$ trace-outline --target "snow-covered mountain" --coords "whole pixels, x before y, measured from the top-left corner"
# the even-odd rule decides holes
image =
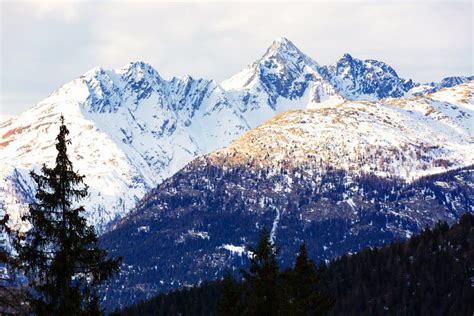
[[[346,55],[333,66],[321,66],[303,53],[289,40],[282,38],[274,41],[262,57],[239,73],[219,84],[211,80],[195,79],[191,77],[164,79],[147,63],[135,62],[118,69],[108,70],[99,67],[66,84],[29,110],[0,124],[0,208],[7,211],[14,220],[18,220],[21,213],[26,211],[28,202],[33,199],[33,184],[28,172],[43,163],[51,164],[54,160],[55,152],[53,144],[57,132],[58,116],[63,113],[71,133],[72,144],[69,149],[74,166],[85,176],[90,189],[90,195],[85,202],[90,222],[103,231],[110,222],[125,216],[148,190],[176,172],[195,157],[226,146],[243,133],[279,113],[291,109],[316,108],[341,104],[348,100],[372,100],[384,97],[401,97],[413,84],[408,80],[400,79],[392,68],[379,61],[361,61]]]
[[[18,216],[25,208],[25,203],[32,198],[32,185],[28,171],[42,163],[53,163],[56,152],[53,145],[58,129],[58,116],[64,113],[72,142],[69,151],[75,167],[86,176],[86,182],[91,190],[85,204],[91,222],[103,229],[108,222],[124,215],[151,188],[178,170],[196,156],[228,144],[249,127],[233,104],[228,102],[224,91],[213,81],[188,77],[163,80],[149,64],[137,62],[116,70],[107,70],[96,68],[62,87],[36,106],[17,117],[1,124],[0,129],[2,155],[0,197],[8,213]]]
[[[313,164],[316,169],[341,169],[360,174],[369,173],[384,177],[396,176],[410,181],[425,175],[437,173],[474,164],[474,80],[449,88],[442,89],[432,94],[409,98],[390,98],[373,102],[361,101],[346,101],[333,107],[328,105],[304,110],[293,110],[279,114],[244,135],[227,148],[211,153],[210,157],[226,165],[243,163],[254,165],[260,168],[267,167],[275,168]]]
[[[252,113],[271,111],[273,114],[287,110],[338,104],[348,100],[362,100],[371,101],[389,97],[397,98],[402,96],[414,86],[412,81],[399,78],[395,71],[389,66],[382,62],[374,60],[367,60],[363,61],[346,54],[336,64],[329,66],[321,66],[303,53],[290,41],[285,38],[279,38],[273,42],[264,55],[258,60],[227,80],[222,82],[222,86],[243,109]]]
[[[230,92],[237,101],[247,108],[253,110],[268,106],[277,111],[298,107],[303,109],[310,103],[341,102],[342,98],[338,94],[337,89],[321,76],[318,71],[319,65],[303,53],[291,42],[284,38],[279,38],[273,42],[262,57],[243,70],[222,83],[223,88]]]
[[[405,99],[385,99],[373,102],[349,101],[336,105],[326,105],[316,109],[292,110],[280,114],[244,134],[228,147],[197,158],[147,194],[139,203],[137,208],[120,221],[113,230],[102,236],[102,242],[113,254],[125,258],[120,276],[104,289],[104,305],[110,308],[133,303],[157,293],[221,277],[226,269],[237,269],[248,263],[246,248],[254,243],[263,227],[268,228],[279,249],[279,261],[285,267],[291,265],[301,243],[306,242],[310,254],[317,262],[411,236],[427,226],[433,226],[439,219],[454,223],[464,211],[474,213],[474,80],[454,87],[442,89],[433,94]]]
[[[342,58],[333,65],[322,67],[319,70],[324,77],[340,90],[343,97],[349,100],[376,100],[389,97],[402,97],[408,91],[416,85],[410,80],[406,80],[399,77],[393,68],[383,62],[375,60],[359,60],[346,53]]]
[[[407,96],[411,95],[415,96],[432,93],[444,88],[454,87],[454,86],[474,80],[474,76],[456,76],[452,77],[448,77],[444,78],[439,82],[433,82],[422,84],[416,84],[409,92],[408,90]]]

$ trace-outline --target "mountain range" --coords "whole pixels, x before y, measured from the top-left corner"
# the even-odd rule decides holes
[[[134,210],[114,226],[113,230],[102,236],[102,243],[116,256],[123,256],[124,262],[121,273],[104,291],[105,306],[125,306],[155,294],[221,277],[228,268],[235,269],[248,264],[249,246],[266,227],[279,248],[279,259],[284,267],[291,265],[301,243],[306,242],[311,257],[319,260],[330,260],[346,253],[354,253],[368,247],[380,246],[396,239],[405,239],[442,219],[452,224],[465,212],[474,212],[474,151],[472,130],[474,114],[474,80],[433,94],[403,99],[384,99],[375,102],[353,101],[311,109],[286,111],[247,132],[227,147],[195,159],[146,195]]]
[[[54,139],[57,133],[58,116],[63,113],[71,133],[70,155],[75,167],[85,175],[91,193],[85,201],[88,219],[100,232],[104,232],[130,211],[147,192],[178,171],[194,158],[226,146],[244,133],[277,114],[292,109],[319,109],[351,101],[369,101],[435,92],[440,89],[468,81],[467,77],[448,78],[438,83],[422,85],[400,78],[392,68],[383,62],[372,60],[360,60],[346,54],[332,66],[321,66],[302,52],[289,39],[281,38],[274,41],[262,57],[237,74],[219,84],[212,80],[198,79],[190,77],[164,79],[146,62],[133,62],[118,69],[109,70],[97,67],[61,87],[35,106],[16,117],[0,123],[0,209],[9,213],[13,221],[20,227],[20,215],[27,211],[27,204],[34,199],[34,186],[28,171],[38,169],[42,163],[51,164],[54,160]],[[459,160],[454,165],[463,165]]]

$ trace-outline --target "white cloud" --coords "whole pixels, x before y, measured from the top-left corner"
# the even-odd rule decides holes
[[[90,2],[55,2],[46,3],[1,2],[1,68],[0,79],[1,113],[16,113],[31,105],[31,98],[39,101],[62,84],[78,76],[94,66],[118,67],[132,60],[149,61],[164,77],[188,75],[210,78],[220,81],[230,76],[262,55],[273,39],[280,36],[287,36],[304,52],[321,64],[332,63],[346,52],[360,58],[371,58],[383,60],[393,66],[401,76],[424,82],[438,80],[444,76],[472,74],[472,2],[418,2],[398,1],[290,3],[272,2],[248,3],[222,3]]]

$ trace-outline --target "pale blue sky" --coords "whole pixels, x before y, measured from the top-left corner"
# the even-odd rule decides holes
[[[321,64],[333,63],[346,52],[358,58],[370,58],[382,60],[393,66],[400,76],[413,79],[418,82],[436,81],[446,76],[473,74],[473,12],[472,1],[422,2],[404,1],[287,3],[282,2],[240,3],[212,3],[104,2],[7,2],[0,3],[1,61],[0,84],[0,116],[4,117],[18,113],[47,97],[52,91],[95,66],[115,68],[134,60],[142,60],[152,64],[163,77],[189,75],[213,79],[219,82],[229,77],[262,55],[273,39],[282,36],[289,38],[304,52]]]

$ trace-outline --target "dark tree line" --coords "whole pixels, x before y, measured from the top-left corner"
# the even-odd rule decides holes
[[[243,270],[243,281],[238,281],[228,273],[223,280],[204,283],[200,286],[159,295],[152,299],[135,305],[118,312],[119,315],[276,315],[313,315],[323,313],[330,315],[472,315],[474,311],[474,215],[466,213],[451,228],[444,222],[440,222],[432,229],[427,229],[405,241],[396,241],[379,248],[369,248],[353,255],[344,255],[327,264],[323,262],[316,267],[307,256],[305,244],[301,248],[293,268],[280,272],[278,270],[277,253],[268,237],[268,233],[264,233],[254,252],[255,256],[248,271]],[[327,297],[334,299],[334,305],[329,309],[325,308],[332,302]]]
[[[338,301],[330,314],[341,315],[350,312],[356,314],[381,314],[385,313],[400,315],[472,315],[474,311],[474,217],[471,213],[465,213],[456,224],[449,228],[446,222],[440,222],[432,229],[425,229],[421,234],[413,236],[407,241],[397,241],[381,248],[367,249],[353,256],[343,256],[331,262],[328,266],[322,265],[319,269],[321,276],[321,286]]]
[[[316,265],[309,257],[305,244],[301,245],[299,253],[296,258],[294,266],[281,272],[277,258],[278,251],[273,243],[267,230],[263,230],[256,247],[249,249],[251,256],[249,269],[240,271],[241,278],[236,278],[228,271],[220,282],[207,282],[198,287],[175,291],[165,295],[160,295],[147,302],[135,305],[122,311],[115,312],[119,315],[223,315],[227,316],[241,315],[321,315],[332,307],[334,301],[322,293],[319,284],[320,280]]]
[[[7,225],[8,218],[1,221],[2,231],[8,234],[14,251],[2,251],[0,258],[3,265],[9,270],[6,274],[9,278],[2,283],[4,290],[12,291],[9,300],[0,306],[0,313],[15,312],[9,304],[12,302],[21,308],[20,314],[51,315],[98,315],[102,313],[97,292],[98,285],[110,278],[113,273],[118,270],[119,260],[107,258],[107,251],[100,249],[93,225],[88,225],[84,216],[84,208],[75,204],[87,195],[87,186],[83,184],[84,177],[75,172],[67,154],[68,136],[69,132],[61,115],[59,134],[56,139],[57,156],[55,166],[51,169],[44,164],[40,173],[30,172],[37,186],[35,203],[30,204],[29,211],[22,219],[31,225],[27,232],[13,232]],[[26,277],[27,282],[15,281],[18,275]]]

